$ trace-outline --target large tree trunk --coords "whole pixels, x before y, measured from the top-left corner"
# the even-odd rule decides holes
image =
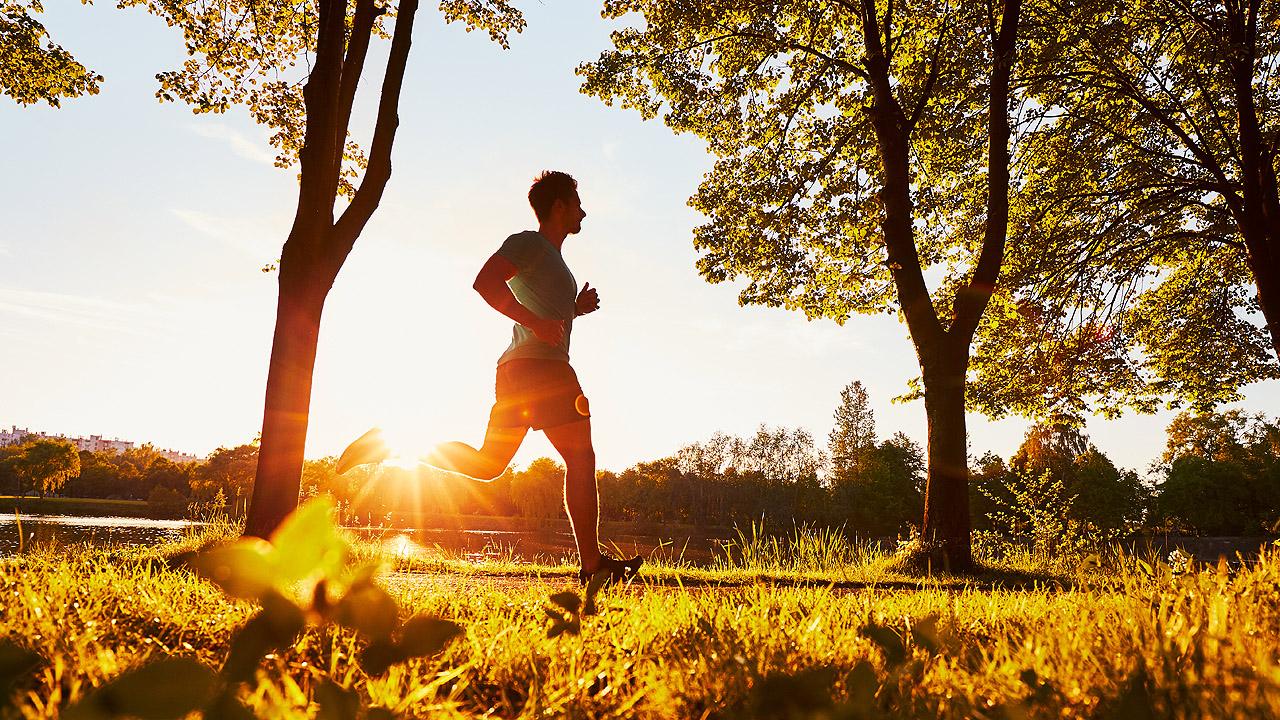
[[[950,572],[968,572],[972,566],[968,493],[967,432],[965,409],[965,385],[969,348],[968,343],[955,342],[938,354],[934,361],[926,366],[923,377],[928,428],[927,447],[928,465],[922,533],[924,554],[922,558],[932,569]]]
[[[262,436],[254,485],[244,534],[266,538],[297,505],[308,425],[313,372],[322,310],[327,293],[359,235],[379,203],[391,173],[391,152],[398,123],[398,107],[418,0],[400,1],[366,172],[358,190],[335,224],[334,207],[350,115],[373,26],[380,11],[373,0],[357,0],[349,40],[345,41],[347,0],[320,0],[316,60],[304,91],[307,120],[304,146],[300,154],[301,175],[298,209],[291,234],[281,255],[278,310],[267,384]]]
[[[297,505],[308,425],[313,373],[325,294],[301,279],[287,278],[281,274],[276,322],[266,390],[264,417],[257,469],[245,529],[247,535],[267,537]]]
[[[888,42],[890,11],[885,10],[883,36],[874,0],[863,0],[863,30],[867,61],[867,76],[873,92],[872,123],[875,129],[883,173],[884,237],[889,265],[897,294],[921,366],[928,428],[928,469],[921,545],[906,561],[923,569],[965,573],[972,569],[969,515],[965,391],[970,348],[976,329],[993,293],[1003,261],[1009,213],[1009,97],[1021,11],[1021,0],[1004,0],[998,29],[993,28],[993,62],[987,112],[989,122],[986,218],[982,247],[969,282],[956,293],[950,328],[941,322],[926,283],[914,238],[910,156],[911,135],[929,97],[930,80],[910,115],[900,106],[890,76],[885,47]],[[938,72],[937,57],[932,72]]]
[[[1280,208],[1273,157],[1277,147],[1268,143],[1262,132],[1254,90],[1255,68],[1258,52],[1258,2],[1227,6],[1225,15],[1230,51],[1227,57],[1227,69],[1230,75],[1237,105],[1237,126],[1241,164],[1241,202],[1237,219],[1246,249],[1248,264],[1254,277],[1260,304],[1276,356],[1280,360]]]
[[[1280,361],[1280,228],[1276,228],[1277,232],[1272,236],[1273,240],[1262,248],[1265,252],[1250,252],[1249,263],[1254,276],[1257,289],[1258,299],[1270,336],[1274,354]]]

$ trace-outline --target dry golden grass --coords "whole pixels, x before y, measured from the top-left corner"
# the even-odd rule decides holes
[[[1192,567],[1188,571],[1117,557],[1101,571],[1018,588],[1015,573],[993,572],[976,580],[900,577],[883,570],[886,558],[850,551],[848,566],[806,570],[801,564],[693,570],[679,567],[655,567],[625,588],[607,588],[598,596],[599,614],[581,617],[581,633],[547,637],[549,595],[571,588],[565,567],[493,563],[497,578],[447,557],[416,561],[430,574],[395,573],[381,580],[404,614],[429,614],[454,620],[465,629],[442,653],[397,664],[381,676],[368,676],[356,659],[366,642],[352,630],[332,624],[311,625],[291,644],[265,659],[255,679],[235,691],[259,718],[317,717],[314,700],[327,680],[358,693],[362,703],[405,717],[699,718],[704,717],[858,718],[865,717],[1024,718],[1091,717],[1280,718],[1280,549],[1273,548],[1248,568]],[[0,634],[41,655],[42,665],[18,681],[6,717],[54,717],[93,687],[163,655],[188,656],[215,670],[223,663],[233,632],[256,612],[254,603],[228,598],[213,584],[158,559],[181,548],[146,551],[46,547],[0,563]],[[380,560],[408,571],[414,562],[388,554]]]

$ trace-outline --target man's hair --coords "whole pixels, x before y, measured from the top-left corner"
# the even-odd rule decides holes
[[[528,193],[528,198],[538,220],[542,221],[546,219],[554,203],[557,199],[570,202],[577,188],[577,181],[566,173],[558,171],[545,171],[536,177]]]

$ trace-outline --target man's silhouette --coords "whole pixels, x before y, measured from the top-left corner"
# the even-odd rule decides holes
[[[511,344],[497,361],[495,400],[481,449],[459,442],[442,443],[423,459],[427,464],[482,480],[492,480],[504,472],[530,428],[543,432],[565,461],[565,501],[582,564],[580,579],[585,581],[601,570],[614,580],[632,576],[641,564],[639,557],[619,561],[600,552],[598,540],[598,498],[588,402],[569,362],[569,343],[574,318],[599,309],[598,292],[587,283],[580,292],[560,250],[568,235],[579,233],[585,216],[574,179],[561,171],[542,172],[531,187],[528,196],[540,227],[510,236],[479,271],[473,286],[489,305],[515,322]],[[360,463],[383,461],[390,453],[377,428],[363,435],[344,451],[336,468],[339,474]]]

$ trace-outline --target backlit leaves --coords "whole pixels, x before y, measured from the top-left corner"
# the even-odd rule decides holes
[[[270,141],[277,151],[276,166],[288,167],[297,162],[307,126],[302,91],[311,71],[317,43],[318,10],[314,0],[295,2],[280,0],[117,0],[119,7],[140,7],[181,30],[189,59],[178,68],[159,73],[156,97],[163,102],[185,102],[197,113],[223,113],[235,106],[244,106],[255,121],[273,131]],[[463,22],[467,30],[480,29],[506,48],[509,34],[524,29],[523,15],[505,0],[446,0],[439,5],[446,22]],[[363,150],[353,140],[346,141],[339,188],[346,195],[354,194],[353,180],[367,164]],[[381,38],[388,38],[388,24],[394,22],[396,2],[378,2],[383,11],[376,19],[372,34]],[[353,11],[346,12],[349,31]]]
[[[350,546],[332,520],[333,504],[329,497],[320,497],[306,503],[288,517],[267,542],[254,538],[246,538],[201,554],[191,563],[197,573],[215,582],[229,595],[250,599],[259,599],[272,591],[286,596],[294,594],[296,584],[301,581],[321,577],[342,578],[350,558]]]
[[[78,97],[87,94],[97,94],[103,77],[86,68],[66,50],[50,40],[46,28],[35,16],[44,10],[39,0],[0,0],[0,93],[10,97],[20,104],[27,105],[43,102],[59,108],[61,99]]]
[[[1127,408],[1148,412],[1167,402],[1204,408],[1237,398],[1240,386],[1280,374],[1268,336],[1261,327],[1240,231],[1246,156],[1239,141],[1241,107],[1230,71],[1231,59],[1243,51],[1255,53],[1252,93],[1262,134],[1273,139],[1280,124],[1280,87],[1274,82],[1280,65],[1280,41],[1275,4],[1260,2],[1259,30],[1248,47],[1230,42],[1226,31],[1228,14],[1220,2],[1094,1],[1054,5],[1056,31],[1032,46],[1030,62],[1037,67],[1031,90],[1048,111],[1048,121],[1031,139],[1031,152],[1053,160],[1027,169],[1024,182],[1037,189],[1013,209],[1013,232],[1029,240],[1011,247],[1005,279],[1008,301],[1037,308],[1039,325],[989,322],[981,330],[976,398],[978,410],[1048,416],[1096,412],[1113,415]]]
[[[381,675],[394,665],[416,657],[432,655],[442,651],[450,641],[464,633],[463,627],[454,622],[433,616],[419,615],[411,618],[403,624],[397,639],[385,638],[376,640],[369,644],[359,657],[362,668],[370,675]]]
[[[61,715],[69,720],[89,720],[133,717],[157,720],[168,718],[181,718],[200,708],[213,698],[217,682],[214,672],[194,659],[186,658],[166,658],[157,660],[125,673],[111,682],[96,689]]]
[[[610,35],[614,48],[578,68],[583,92],[663,120],[675,131],[698,134],[718,159],[689,204],[710,219],[693,233],[700,272],[710,283],[742,278],[739,302],[789,308],[842,322],[854,313],[896,312],[897,299],[882,240],[884,210],[879,194],[885,180],[872,121],[873,102],[866,76],[869,67],[859,3],[686,3],[673,0],[628,0],[605,3],[604,15],[626,23]],[[922,108],[910,137],[916,244],[924,268],[939,267],[947,278],[938,291],[942,316],[980,246],[985,194],[985,101],[990,52],[983,38],[988,20],[974,8],[919,0],[877,6],[877,12],[895,17],[889,71],[898,103],[910,112]]]

